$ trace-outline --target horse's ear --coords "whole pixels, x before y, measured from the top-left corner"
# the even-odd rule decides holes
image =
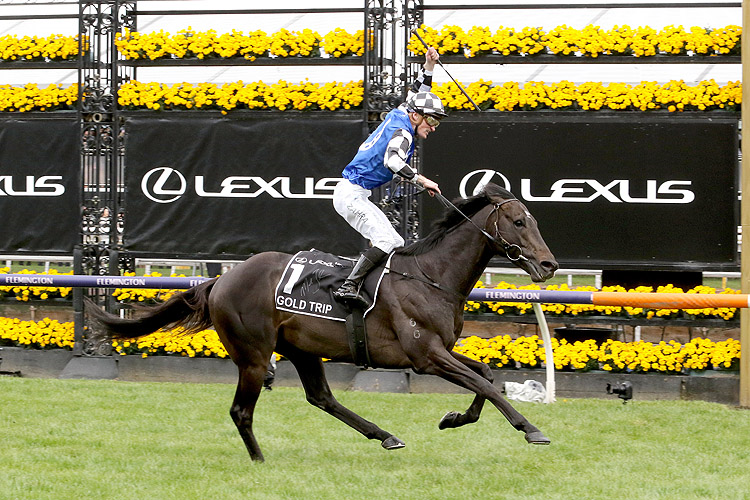
[[[511,192],[504,188],[492,182],[486,184],[483,190],[485,194],[489,199],[498,198],[505,200],[510,199],[514,199],[516,198]]]

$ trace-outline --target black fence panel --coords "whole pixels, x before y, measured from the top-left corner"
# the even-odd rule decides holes
[[[0,250],[4,253],[72,253],[74,245],[78,243],[81,225],[80,128],[77,118],[73,116],[68,119],[43,119],[23,118],[0,120],[0,212],[2,219],[0,226]]]
[[[187,117],[153,118],[130,117],[126,122],[126,200],[125,245],[127,250],[149,252],[223,254],[243,255],[272,250],[291,252],[312,247],[342,255],[354,255],[364,248],[364,240],[332,209],[332,193],[343,169],[353,156],[362,139],[362,119],[324,114],[287,114],[282,117],[260,113],[248,118]]]
[[[424,143],[424,168],[427,176],[436,180],[448,197],[471,195],[479,184],[490,180],[509,189],[524,202],[537,219],[545,239],[564,268],[677,269],[683,270],[736,269],[739,262],[737,246],[739,168],[738,163],[738,126],[736,118],[694,118],[651,115],[646,119],[626,116],[574,117],[537,113],[534,118],[478,116],[447,118],[439,130]],[[442,212],[442,205],[424,202],[423,229]]]
[[[524,202],[539,221],[543,235],[563,266],[612,269],[733,270],[738,268],[736,233],[739,214],[737,144],[738,133],[736,117],[609,116],[588,117],[541,113],[513,115],[473,114],[451,117],[423,144],[424,174],[438,181],[448,197],[471,195],[477,186],[489,179],[507,186]],[[356,114],[299,113],[295,114],[263,113],[230,118],[181,114],[164,118],[130,116],[127,121],[125,249],[138,252],[245,255],[266,250],[293,251],[313,247],[345,255],[355,255],[366,243],[336,214],[331,205],[332,188],[361,141],[362,119]],[[78,242],[81,221],[80,126],[73,117],[19,117],[0,121],[0,212],[5,216],[0,236],[0,251],[7,253],[68,253]],[[423,235],[444,207],[426,196],[419,215]]]

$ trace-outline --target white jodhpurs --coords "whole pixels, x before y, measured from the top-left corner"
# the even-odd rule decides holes
[[[369,198],[371,191],[353,183],[344,178],[336,187],[333,194],[333,204],[335,209],[354,229],[371,242],[373,246],[378,248],[389,254],[393,249],[404,245],[404,240],[393,227],[387,217]]]

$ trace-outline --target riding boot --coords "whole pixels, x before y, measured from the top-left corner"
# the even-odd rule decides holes
[[[359,294],[361,285],[368,273],[382,261],[388,254],[377,247],[372,247],[362,254],[349,275],[339,289],[333,292],[334,296],[339,299],[345,301],[353,301],[358,302],[363,305],[367,305],[366,299]]]

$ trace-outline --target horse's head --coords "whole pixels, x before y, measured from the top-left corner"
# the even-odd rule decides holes
[[[518,200],[508,191],[494,184],[487,184],[484,189],[484,193],[492,203],[483,229],[494,239],[490,243],[495,246],[498,253],[506,255],[514,264],[528,273],[534,282],[544,281],[552,277],[559,266],[539,231],[536,219],[529,212],[525,205]]]

